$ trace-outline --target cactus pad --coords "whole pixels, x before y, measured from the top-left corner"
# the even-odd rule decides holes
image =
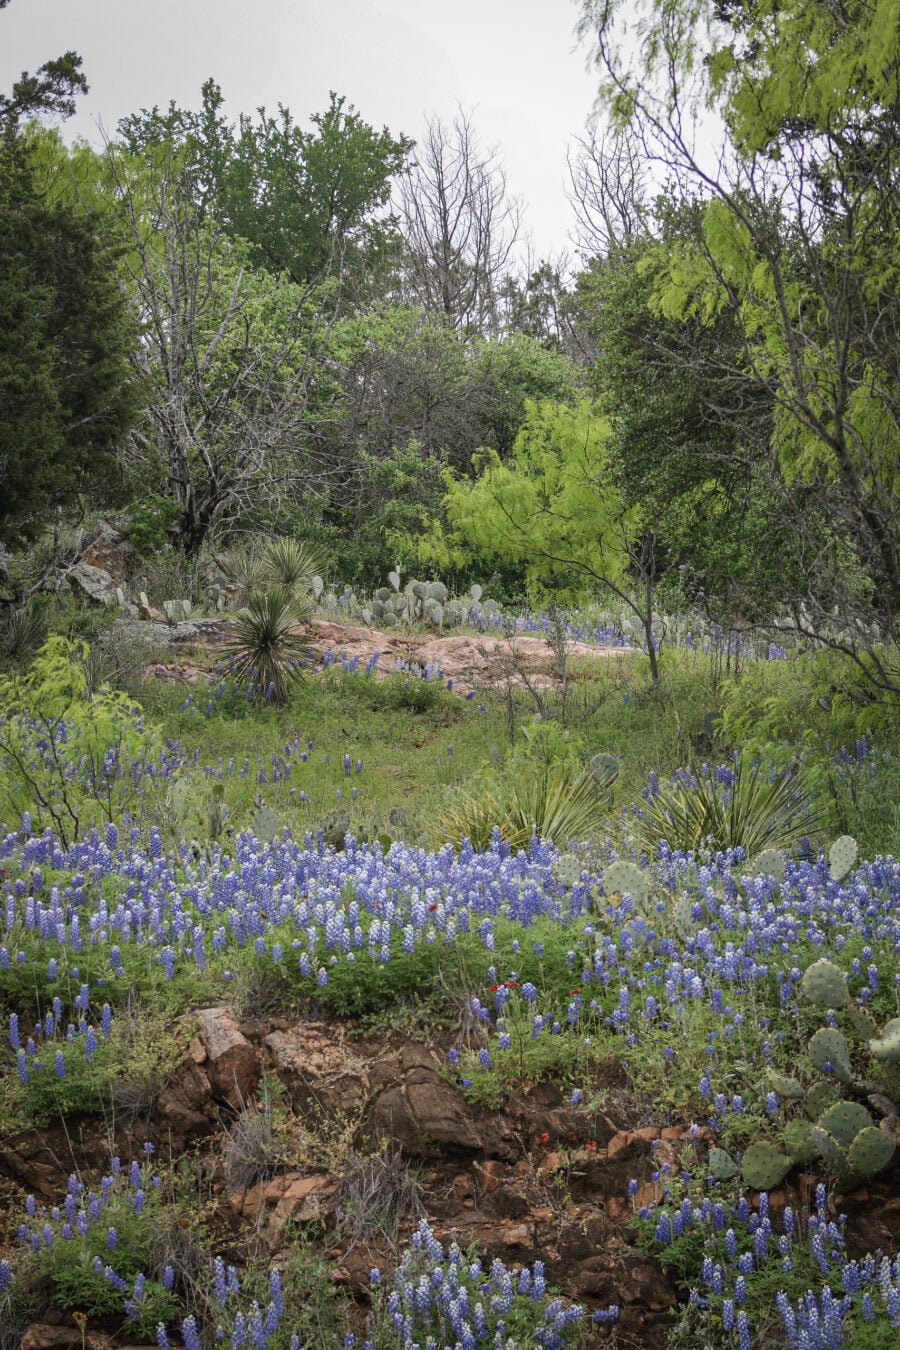
[[[792,1165],[791,1159],[766,1142],[759,1142],[752,1145],[744,1152],[741,1165],[741,1176],[746,1185],[757,1191],[768,1191],[779,1185],[789,1172]]]
[[[877,1039],[880,1033],[878,1023],[868,1008],[851,1000],[846,1007],[847,1018],[856,1034],[865,1040]]]
[[[815,1155],[816,1151],[812,1136],[811,1127],[809,1123],[799,1120],[788,1122],[782,1133],[782,1143],[786,1153],[795,1164],[804,1164],[810,1162]]]
[[[785,856],[776,850],[769,849],[762,852],[756,859],[753,869],[754,876],[772,876],[779,885],[784,881],[786,870]]]
[[[823,1113],[834,1103],[840,1100],[840,1093],[833,1083],[826,1081],[813,1084],[806,1093],[805,1109],[810,1119],[817,1122]]]
[[[818,1123],[818,1127],[828,1132],[844,1149],[848,1149],[852,1142],[861,1131],[872,1126],[872,1118],[868,1111],[858,1103],[847,1101],[841,1101],[830,1106],[823,1114]]]
[[[833,1076],[841,1082],[848,1083],[852,1081],[852,1071],[848,1044],[841,1032],[833,1028],[821,1028],[812,1035],[809,1045],[810,1058],[814,1066],[822,1072],[826,1072],[826,1065],[830,1065]]]
[[[847,1153],[828,1131],[814,1124],[810,1130],[811,1138],[816,1149],[831,1170],[838,1175],[845,1175],[848,1168]]]
[[[673,918],[675,929],[684,942],[689,940],[696,934],[696,924],[694,918],[694,905],[691,899],[685,895],[677,900],[673,910]]]
[[[795,1078],[779,1074],[775,1070],[767,1069],[766,1076],[771,1087],[784,1100],[802,1100],[805,1094],[801,1083]]]
[[[649,896],[649,889],[646,876],[635,864],[619,860],[605,869],[603,879],[604,889],[607,895],[617,893],[630,895],[638,906],[642,906],[647,903]]]
[[[835,840],[829,851],[829,869],[832,880],[840,881],[849,873],[856,861],[858,853],[857,841],[852,836],[844,835]]]
[[[255,812],[252,823],[253,832],[257,838],[264,842],[272,842],[280,831],[280,824],[277,816],[271,808],[265,806],[260,808]]]
[[[553,871],[557,879],[563,886],[570,888],[577,884],[581,877],[582,867],[578,859],[570,854],[563,854],[554,862]]]
[[[590,771],[596,783],[601,787],[608,787],[615,781],[619,772],[619,761],[613,754],[599,753],[591,758],[589,765]]]
[[[829,1009],[843,1008],[849,1000],[846,975],[843,970],[830,961],[822,959],[810,965],[803,974],[800,988],[805,998],[819,1007]]]
[[[893,1139],[879,1128],[869,1126],[862,1130],[855,1138],[849,1148],[848,1160],[853,1173],[866,1177],[871,1176],[885,1168],[891,1161],[896,1147]]]
[[[881,1031],[880,1035],[870,1041],[869,1046],[870,1051],[877,1059],[891,1063],[900,1063],[900,1018],[893,1018],[887,1022]]]
[[[708,1159],[709,1173],[716,1181],[728,1181],[737,1175],[739,1170],[737,1165],[729,1154],[724,1150],[718,1147],[713,1147],[709,1149]]]

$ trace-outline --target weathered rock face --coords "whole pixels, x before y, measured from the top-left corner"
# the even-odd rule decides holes
[[[399,1144],[410,1156],[429,1157],[447,1148],[502,1155],[508,1151],[507,1131],[501,1118],[481,1119],[468,1104],[463,1094],[443,1076],[436,1055],[408,1041],[399,1059],[373,1064],[373,1080],[385,1083],[369,1111],[368,1124],[373,1134]]]
[[[234,1215],[255,1225],[273,1249],[277,1249],[283,1228],[290,1221],[295,1224],[332,1221],[335,1213],[334,1197],[338,1187],[337,1179],[323,1174],[307,1175],[297,1172],[286,1172],[273,1178],[239,1190],[229,1195],[228,1204]]]
[[[369,1092],[369,1075],[365,1061],[329,1029],[326,1024],[301,1024],[286,1031],[276,1030],[265,1037],[265,1045],[272,1059],[275,1073],[287,1088],[294,1109],[301,1112],[312,1109],[328,1113],[352,1111],[362,1105]]]
[[[194,1014],[199,1030],[199,1039],[206,1056],[201,1065],[209,1080],[215,1098],[238,1110],[252,1099],[260,1077],[260,1067],[256,1051],[240,1030],[232,1013],[225,1006],[199,1010]]]
[[[120,581],[124,580],[134,560],[134,548],[125,534],[105,521],[100,526],[96,536],[82,554],[82,561],[95,568],[102,569]]]
[[[85,597],[95,603],[107,606],[116,603],[116,583],[110,573],[85,561],[81,561],[67,573],[67,578],[70,586],[75,594]]]

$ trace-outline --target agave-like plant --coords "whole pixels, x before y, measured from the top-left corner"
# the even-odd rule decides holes
[[[254,591],[247,596],[245,605],[232,618],[225,651],[233,677],[240,683],[251,686],[255,696],[270,702],[283,703],[292,684],[302,681],[309,659],[309,649],[302,635],[297,632],[296,625],[306,617],[308,612],[302,602],[292,590],[282,586],[277,586],[265,591]]]
[[[481,851],[489,846],[495,829],[514,848],[525,848],[533,837],[539,837],[559,847],[590,836],[601,824],[606,803],[604,793],[589,770],[580,770],[566,764],[550,764],[527,770],[507,779],[486,782],[456,795],[429,823],[426,831],[435,843],[459,846],[466,840]]]
[[[773,773],[757,762],[751,765],[740,759],[718,776],[709,772],[687,776],[654,792],[636,810],[631,829],[637,843],[654,857],[662,840],[676,851],[712,852],[741,847],[751,860],[767,849],[787,850],[800,839],[814,833],[822,823],[824,812],[816,803],[807,784],[797,772],[785,771]]]
[[[265,564],[263,548],[255,538],[251,538],[247,543],[231,552],[221,563],[222,570],[230,582],[237,587],[242,598],[261,590],[265,582]]]
[[[276,584],[298,592],[308,592],[311,588],[313,578],[324,569],[324,558],[314,545],[288,537],[276,537],[266,547],[263,554],[263,568],[267,578]]]

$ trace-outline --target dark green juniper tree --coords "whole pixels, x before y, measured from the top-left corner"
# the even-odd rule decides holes
[[[76,94],[87,89],[80,58],[71,52],[42,66],[34,75],[24,73],[9,95],[0,95],[0,543],[9,544],[35,535],[46,525],[49,510],[70,504],[87,488],[95,501],[115,496],[119,482],[115,451],[135,411],[137,395],[128,358],[137,340],[137,327],[116,276],[114,240],[100,215],[51,200],[39,189],[22,122],[40,113],[68,116]]]

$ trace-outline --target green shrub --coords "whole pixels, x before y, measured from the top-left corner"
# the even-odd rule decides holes
[[[52,825],[64,843],[71,842],[97,821],[115,821],[134,804],[140,792],[140,770],[161,750],[162,740],[156,728],[145,724],[140,708],[122,693],[103,686],[92,690],[87,677],[88,645],[54,635],[43,644],[27,674],[0,678],[0,819],[13,824],[28,810],[41,825]]]
[[[635,810],[631,833],[643,851],[655,857],[663,840],[672,850],[701,852],[743,848],[750,859],[767,849],[787,849],[801,838],[813,835],[824,819],[822,809],[815,804],[809,789],[800,774],[786,770],[774,773],[760,763],[752,764],[740,758],[722,781],[708,770],[686,775],[651,793]]]

